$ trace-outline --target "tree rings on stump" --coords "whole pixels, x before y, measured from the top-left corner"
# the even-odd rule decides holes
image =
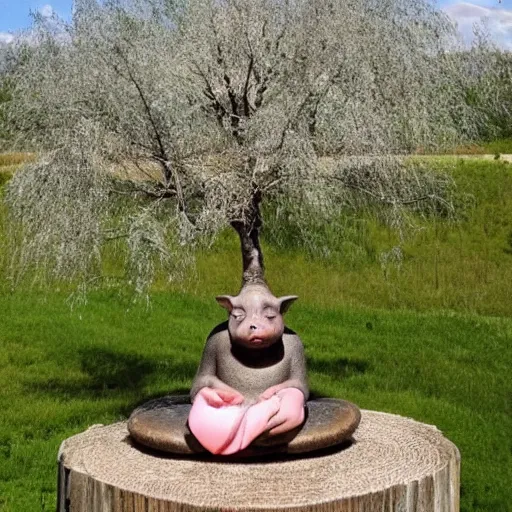
[[[303,425],[287,433],[270,437],[262,436],[254,441],[249,448],[236,454],[236,458],[258,456],[268,453],[281,453],[298,454],[331,447],[339,444],[350,438],[360,422],[360,411],[355,405],[343,400],[333,399],[321,399],[308,401],[306,419]],[[176,454],[191,455],[206,452],[194,437],[187,426],[187,420],[191,407],[188,396],[170,396],[148,402],[133,412],[128,423],[128,430],[135,441],[147,447]]]
[[[270,511],[373,512],[457,512],[459,508],[459,454],[457,448],[434,427],[395,415],[362,410],[361,423],[353,435],[353,440],[327,452],[315,452],[311,455],[255,458],[232,461],[195,456],[179,456],[143,449],[132,441],[125,422],[103,427],[94,427],[63,442],[59,455],[60,476],[59,489],[59,512],[148,512],[202,512],[209,510],[256,512]]]

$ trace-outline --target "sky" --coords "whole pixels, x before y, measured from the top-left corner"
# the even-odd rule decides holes
[[[437,0],[438,6],[444,10],[457,22],[459,29],[468,42],[471,38],[473,25],[484,18],[487,24],[488,31],[495,41],[503,48],[512,50],[512,0],[470,0],[466,1],[452,0]],[[0,0],[0,43],[7,43],[12,40],[14,32],[29,27],[31,22],[30,12],[39,12],[44,16],[50,16],[54,13],[65,19],[71,18],[72,0]]]

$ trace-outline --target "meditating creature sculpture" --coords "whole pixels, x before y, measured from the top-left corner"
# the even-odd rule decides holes
[[[229,312],[229,319],[214,328],[207,339],[200,364],[192,385],[190,397],[170,396],[148,402],[133,412],[127,425],[132,439],[151,448],[182,455],[192,455],[207,452],[216,455],[257,456],[272,453],[296,454],[340,445],[349,438],[359,424],[360,412],[356,406],[343,400],[327,399],[309,400],[304,348],[299,337],[284,325],[283,316],[297,296],[274,297],[264,278],[262,256],[258,238],[258,221],[250,225],[232,222],[240,237],[243,260],[243,276],[241,290],[237,296],[221,295],[216,300]]]
[[[193,404],[188,423],[192,432],[203,446],[212,453],[225,455],[232,454],[244,449],[255,439],[265,432],[272,436],[289,431],[302,424],[305,417],[305,403],[309,396],[304,351],[300,337],[285,328],[282,315],[297,297],[291,296],[276,298],[262,281],[261,283],[244,285],[238,296],[218,296],[217,301],[229,311],[229,320],[214,330],[207,340],[202,359],[192,386],[191,397]]]

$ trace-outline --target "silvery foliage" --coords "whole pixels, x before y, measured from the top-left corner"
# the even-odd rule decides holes
[[[463,74],[466,78],[466,97],[476,113],[475,117],[478,121],[478,130],[481,138],[486,139],[505,137],[510,137],[512,133],[511,123],[512,119],[512,53],[508,51],[502,51],[493,41],[485,23],[474,27],[474,41],[471,48],[460,55],[461,62],[464,69]]]
[[[234,221],[254,222],[254,194],[292,211],[301,230],[306,230],[311,212],[327,222],[349,209],[376,203],[386,206],[389,221],[402,226],[406,207],[421,212],[450,210],[444,195],[450,184],[446,177],[404,164],[398,156],[419,147],[438,147],[475,134],[476,121],[464,98],[457,33],[445,15],[427,0],[251,0],[118,0],[109,1],[77,0],[72,23],[46,26],[43,19],[33,30],[30,42],[19,42],[20,59],[13,77],[16,91],[8,113],[23,146],[41,150],[42,158],[14,176],[5,196],[13,219],[17,276],[38,266],[48,278],[84,279],[102,274],[102,257],[115,253],[126,262],[127,276],[138,291],[146,290],[161,265],[171,277],[181,273],[198,244],[211,242],[220,230]]]

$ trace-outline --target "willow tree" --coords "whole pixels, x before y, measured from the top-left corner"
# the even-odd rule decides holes
[[[447,179],[439,175],[403,164],[396,156],[418,148],[451,144],[462,135],[470,137],[476,124],[473,113],[464,101],[462,73],[454,56],[458,47],[456,31],[446,16],[427,0],[187,0],[177,1],[141,0],[113,1],[77,0],[72,22],[46,27],[43,19],[33,30],[26,55],[16,67],[13,96],[8,114],[24,144],[42,152],[39,160],[14,176],[5,197],[12,218],[16,276],[38,267],[49,278],[87,279],[102,275],[102,257],[117,250],[125,264],[126,276],[139,291],[147,289],[160,265],[173,277],[199,244],[211,242],[219,231],[230,225],[240,234],[245,264],[253,257],[260,259],[261,201],[277,205],[304,230],[304,215],[326,223],[348,209],[375,202],[386,205],[393,221],[407,208],[420,212],[445,210]]]

